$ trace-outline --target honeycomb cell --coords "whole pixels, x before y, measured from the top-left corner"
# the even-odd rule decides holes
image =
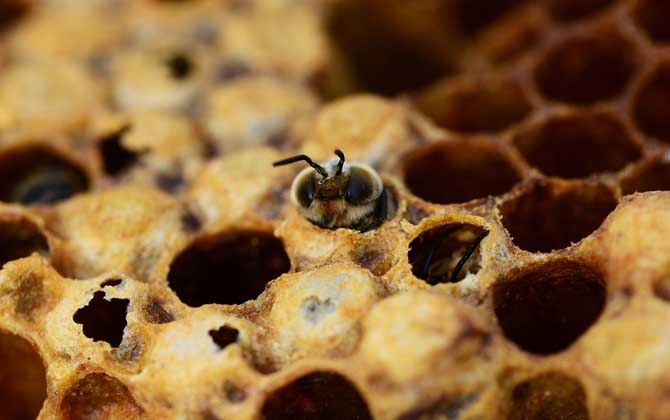
[[[417,98],[416,103],[417,108],[428,116],[437,124],[450,130],[461,132],[493,132],[501,130],[521,121],[531,111],[531,106],[520,87],[513,81],[507,78],[499,79],[490,77],[455,80],[448,80],[431,88]]]
[[[407,186],[413,194],[427,201],[440,204],[461,203],[476,199],[503,194],[511,189],[522,177],[522,170],[517,162],[499,145],[485,139],[460,139],[451,141],[444,141],[416,148],[404,157],[404,179]]]
[[[123,338],[123,334],[127,323],[126,316],[129,300],[113,298],[109,300],[105,300],[105,292],[98,291],[86,306],[77,310],[73,317],[74,322],[82,324],[84,335],[90,338],[94,341],[104,341],[116,348],[120,345]]]
[[[102,160],[104,172],[109,175],[114,176],[119,174],[136,163],[139,157],[138,153],[131,151],[122,144],[122,137],[130,127],[125,127],[111,134],[100,140],[98,147]]]
[[[558,372],[547,372],[529,379],[515,386],[511,393],[510,410],[506,419],[511,420],[525,420],[532,419],[555,420],[571,419],[578,420],[586,420],[590,418],[588,409],[586,405],[586,394],[583,387],[578,380]]]
[[[670,3],[665,0],[638,0],[638,1],[633,13],[634,18],[638,26],[645,32],[647,36],[655,42],[662,43],[670,42],[670,26],[667,17],[670,16]]]
[[[209,331],[209,335],[217,346],[222,350],[229,345],[238,341],[239,331],[235,328],[225,325],[217,329],[213,329]]]
[[[196,240],[178,255],[171,264],[168,279],[169,284],[183,303],[195,307],[213,303],[222,304],[239,304],[254,299],[264,291],[266,284],[290,269],[290,263],[282,241],[270,233],[262,231],[246,231],[242,230],[203,237]]]
[[[617,1],[615,0],[546,0],[548,9],[552,17],[559,21],[566,22],[589,17],[594,14],[604,9]]]
[[[133,420],[141,418],[142,410],[135,400],[126,386],[117,379],[103,373],[90,373],[79,380],[66,390],[60,405],[61,416],[65,420],[89,420],[98,419],[121,420]]]
[[[12,148],[0,153],[0,201],[28,204],[49,204],[66,199],[87,189],[89,185],[88,177],[82,168],[66,159],[50,148],[42,145],[32,145]]]
[[[262,408],[262,418],[266,420],[292,420],[296,419],[309,420],[330,420],[353,419],[363,420],[372,419],[370,412],[364,399],[354,385],[344,377],[336,373],[325,371],[320,371],[308,374],[273,392],[267,399]]]
[[[670,190],[670,159],[666,156],[662,154],[654,157],[650,160],[644,162],[638,166],[629,174],[621,180],[622,194],[631,194],[636,192],[659,191],[665,191]]]
[[[392,95],[425,87],[446,74],[453,73],[455,67],[440,57],[425,44],[396,30],[384,18],[385,10],[379,11],[375,1],[368,0],[360,1],[336,1],[329,12],[326,24],[329,37],[343,54],[361,90],[386,95]],[[427,24],[433,17],[419,18]],[[384,7],[402,7],[388,3]],[[436,6],[441,11],[442,6]]]
[[[531,353],[545,355],[559,352],[569,347],[598,319],[604,307],[606,296],[604,280],[599,271],[581,262],[559,259],[536,264],[514,271],[496,282],[493,291],[493,303],[496,316],[505,336],[522,349]]]
[[[547,175],[565,178],[579,178],[603,172],[614,172],[623,168],[627,163],[637,160],[641,155],[641,147],[634,141],[626,127],[616,118],[607,113],[581,113],[556,116],[538,125],[525,130],[516,135],[513,142],[528,162]]]
[[[37,418],[46,397],[46,371],[42,360],[31,344],[26,340],[18,336],[0,330],[0,381],[0,420],[25,420]]]
[[[611,189],[601,184],[567,184],[542,181],[533,183],[521,194],[501,204],[502,223],[509,233],[515,245],[529,252],[547,252],[564,248],[586,237],[598,228],[608,215],[617,205],[617,199]]]
[[[637,55],[635,46],[617,32],[610,30],[602,30],[588,35],[572,36],[555,45],[540,61],[534,72],[536,82],[541,93],[551,100],[577,104],[589,104],[599,101],[611,99],[622,93],[635,72]]]
[[[9,215],[4,217],[0,216],[0,268],[7,262],[17,259],[29,256],[35,252],[44,256],[49,256],[49,246],[46,238],[39,228],[39,227],[29,220],[21,217],[12,217]]]
[[[643,84],[634,101],[634,117],[638,127],[649,136],[665,142],[670,142],[670,101],[667,100],[670,95],[670,62],[664,62],[654,71],[649,79]]]
[[[457,282],[465,278],[468,273],[478,273],[480,265],[479,245],[489,232],[482,227],[469,224],[456,223],[442,226],[428,230],[422,233],[410,243],[408,258],[412,268],[412,272],[416,277],[424,280],[430,284]]]

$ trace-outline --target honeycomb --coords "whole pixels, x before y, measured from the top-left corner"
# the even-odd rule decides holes
[[[190,0],[4,0],[0,16],[0,419],[150,419],[657,420],[670,418],[670,195],[670,110],[670,3],[662,0]],[[299,165],[272,167],[273,162],[301,152],[324,163],[338,147],[349,161],[367,163],[380,174],[390,203],[382,225],[366,231],[320,228],[304,218],[288,196]]]

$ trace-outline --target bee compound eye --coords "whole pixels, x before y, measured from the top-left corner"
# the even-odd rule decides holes
[[[364,167],[352,166],[349,181],[344,192],[346,201],[351,204],[361,204],[375,199],[381,191],[381,182],[378,178],[378,176],[369,169]]]
[[[305,208],[309,207],[313,200],[315,195],[316,187],[316,180],[314,175],[315,174],[311,173],[303,176],[299,176],[296,180],[295,191],[295,197],[301,207]]]

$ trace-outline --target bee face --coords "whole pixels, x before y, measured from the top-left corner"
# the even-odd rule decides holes
[[[344,156],[341,152],[335,151],[339,158],[335,158],[322,166],[309,161],[311,167],[302,170],[294,180],[291,190],[291,200],[308,220],[318,226],[329,229],[346,228],[364,231],[374,228],[383,222],[386,216],[386,202],[387,198],[381,178],[372,168],[366,165],[357,163],[344,163]],[[294,162],[298,160],[305,160],[302,156],[278,162],[274,165]]]

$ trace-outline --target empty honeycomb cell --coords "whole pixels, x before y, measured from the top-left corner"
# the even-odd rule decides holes
[[[666,0],[638,0],[637,4],[633,12],[634,18],[638,25],[654,42],[665,43],[670,42],[670,25],[668,25],[668,16],[670,16],[670,3]]]
[[[550,13],[556,20],[563,21],[571,21],[588,17],[602,10],[616,2],[616,0],[546,0],[548,9]]]
[[[176,80],[181,80],[189,77],[192,73],[194,69],[194,64],[192,60],[186,54],[178,53],[178,52],[172,54],[165,58],[165,64],[169,71],[172,78]]]
[[[46,146],[38,145],[21,146],[6,150],[0,154],[0,201],[28,204],[49,204],[66,199],[79,192],[86,190],[89,185],[88,177],[82,168],[66,159]]]
[[[543,95],[552,100],[577,104],[589,104],[599,101],[611,99],[621,94],[626,88],[635,71],[637,62],[637,51],[634,45],[617,32],[604,29],[588,35],[571,36],[554,46],[541,60],[535,70],[534,75],[539,89]]]
[[[501,206],[502,223],[509,233],[515,245],[529,252],[549,252],[567,247],[589,235],[598,228],[608,215],[617,205],[617,199],[613,191],[605,185],[581,183],[573,184],[562,184],[545,181],[533,183],[521,194],[504,202]]]
[[[127,126],[99,140],[98,147],[102,160],[104,172],[113,176],[117,175],[137,163],[139,154],[125,147],[122,142],[123,135],[131,128]]]
[[[403,7],[390,4],[377,5],[375,1],[368,0],[360,1],[344,0],[336,2],[329,12],[326,25],[330,38],[343,54],[361,90],[386,95],[394,95],[402,92],[415,90],[426,86],[445,75],[454,71],[454,66],[442,58],[425,43],[393,28],[383,17],[390,12],[382,8],[389,7]]]
[[[367,420],[372,418],[366,402],[353,384],[344,377],[336,373],[325,371],[318,371],[306,375],[273,392],[264,403],[262,410],[262,418],[266,420],[292,420],[296,419],[309,420],[335,420],[348,419]]]
[[[222,350],[229,345],[238,341],[239,331],[235,328],[225,325],[217,329],[213,329],[209,331],[209,335],[217,346]]]
[[[483,139],[458,139],[451,141],[444,141],[416,148],[404,157],[404,175],[405,183],[412,193],[426,201],[440,204],[461,203],[476,199],[503,194],[511,189],[522,177],[522,168],[499,144]]]
[[[271,234],[263,231],[242,230],[203,237],[196,240],[178,255],[171,264],[168,279],[169,284],[183,303],[195,307],[213,303],[222,304],[239,304],[254,299],[263,292],[268,282],[289,271],[290,263],[282,241]]]
[[[442,226],[428,230],[422,233],[410,243],[408,258],[412,267],[412,273],[417,277],[431,284],[454,282],[464,279],[468,273],[477,273],[481,267],[480,262],[479,245],[488,233],[483,227],[469,224],[456,223]]]
[[[630,174],[626,175],[621,181],[622,194],[631,194],[636,192],[659,191],[665,191],[670,190],[670,158],[662,154],[644,162],[633,170]]]
[[[476,132],[499,131],[521,121],[531,111],[531,106],[519,85],[509,78],[497,78],[490,77],[453,80],[448,80],[431,88],[416,98],[416,107],[429,117],[437,124],[450,130],[462,132]]]
[[[29,256],[35,252],[44,256],[49,256],[49,246],[45,235],[41,232],[40,228],[31,221],[25,218],[8,216],[4,217],[0,216],[0,268],[7,262],[17,259]]]
[[[21,337],[0,330],[0,420],[28,420],[37,418],[46,397],[46,373],[44,364],[41,358],[30,343]]]
[[[84,335],[90,338],[94,341],[104,341],[116,348],[121,344],[125,328],[127,324],[126,316],[129,300],[113,298],[109,300],[105,299],[105,292],[97,291],[89,303],[75,312],[73,319],[77,324],[82,324]]]
[[[91,420],[98,419],[121,420],[134,420],[142,418],[142,410],[135,400],[126,386],[117,379],[103,373],[90,373],[79,380],[67,389],[60,404],[60,409],[63,420]]]
[[[634,101],[634,117],[638,126],[643,132],[649,136],[665,142],[670,142],[670,102],[668,99],[670,96],[670,62],[666,61],[659,66],[652,74],[650,78],[643,84]]]
[[[628,163],[641,158],[641,147],[633,139],[627,128],[615,117],[609,114],[589,112],[555,116],[514,136],[513,142],[529,163],[547,175],[565,178],[579,178],[603,172],[615,172],[621,169]]]
[[[554,259],[515,270],[496,282],[493,291],[493,301],[496,317],[506,337],[527,352],[545,355],[559,352],[567,348],[579,338],[599,317],[604,307],[606,296],[604,280],[599,271],[581,262],[568,260]]]
[[[506,420],[569,420],[589,420],[590,416],[586,403],[586,392],[579,381],[571,377],[558,372],[548,372],[536,376],[516,385],[512,391],[509,412]]]

